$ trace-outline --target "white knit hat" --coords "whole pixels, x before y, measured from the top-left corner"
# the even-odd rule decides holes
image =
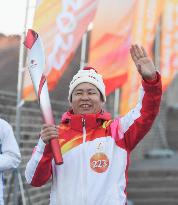
[[[105,89],[105,85],[104,83],[101,75],[97,73],[97,72],[94,68],[90,67],[86,67],[81,70],[80,69],[76,75],[75,74],[69,86],[69,92],[68,99],[71,103],[71,96],[73,91],[76,86],[82,83],[86,83],[84,82],[90,83],[97,87],[100,92],[101,92],[104,102],[106,101]]]

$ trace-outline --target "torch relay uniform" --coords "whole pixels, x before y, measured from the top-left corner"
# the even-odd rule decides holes
[[[0,119],[0,146],[1,150],[0,159],[0,205],[4,205],[3,196],[3,172],[12,168],[16,168],[19,166],[21,159],[21,157],[18,145],[16,141],[15,137],[13,133],[12,127],[6,121],[2,119]]]
[[[142,79],[142,89],[140,95],[139,101],[134,109],[124,116],[112,120],[109,113],[103,112],[96,114],[84,114],[86,115],[75,114],[71,111],[64,113],[59,128],[59,140],[64,162],[62,165],[55,165],[53,158],[51,149],[49,144],[45,144],[40,138],[35,150],[30,160],[27,165],[25,173],[27,182],[32,185],[38,187],[44,185],[52,176],[52,184],[50,198],[50,205],[125,205],[127,196],[126,192],[129,161],[130,154],[139,141],[143,138],[150,128],[158,112],[162,93],[160,76],[157,72],[157,78],[155,82],[149,82]]]

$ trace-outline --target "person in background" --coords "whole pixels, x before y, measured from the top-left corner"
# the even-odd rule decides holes
[[[126,188],[127,186],[129,161],[131,152],[150,129],[158,113],[162,94],[161,77],[157,71],[152,61],[148,56],[144,48],[137,45],[132,45],[130,50],[131,56],[142,79],[142,87],[140,97],[137,106],[124,116],[111,119],[110,113],[106,112],[103,108],[106,101],[105,86],[101,75],[97,73],[95,69],[90,67],[86,67],[75,75],[70,83],[68,99],[71,107],[71,109],[64,113],[59,125],[54,125],[44,124],[41,129],[39,141],[33,154],[26,167],[25,174],[27,182],[33,186],[39,187],[43,185],[52,177],[50,200],[50,205],[125,205],[127,200]],[[64,163],[61,165],[55,165],[49,141],[54,137],[58,138],[62,151]]]
[[[19,148],[14,135],[12,128],[10,124],[4,120],[0,118],[0,205],[4,205],[3,194],[3,172],[10,169],[18,167],[21,161],[21,156]]]

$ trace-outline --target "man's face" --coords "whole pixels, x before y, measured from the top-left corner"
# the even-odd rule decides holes
[[[72,100],[71,104],[74,114],[87,114],[96,113],[100,112],[104,103],[101,98],[101,95],[98,89],[93,85],[89,83],[82,83],[75,87],[75,88],[72,94]]]

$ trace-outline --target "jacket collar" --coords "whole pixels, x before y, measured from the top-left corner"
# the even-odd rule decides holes
[[[69,123],[72,129],[76,130],[81,131],[83,130],[83,126],[85,126],[86,130],[94,129],[100,126],[106,120],[110,120],[111,118],[110,113],[105,112],[103,111],[99,113],[95,114],[83,114],[85,115],[77,114],[73,114],[73,112],[71,111],[67,111],[69,112],[64,113],[62,117],[62,123]]]

